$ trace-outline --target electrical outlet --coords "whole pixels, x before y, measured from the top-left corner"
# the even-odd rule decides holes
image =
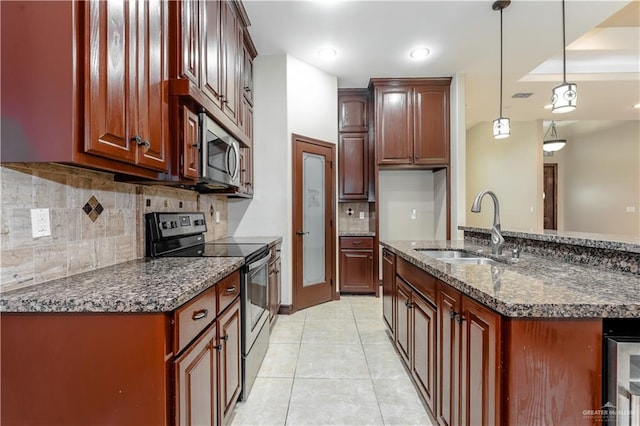
[[[629,213],[635,213],[636,211],[635,206],[629,206],[627,207],[626,208],[626,212]]]
[[[49,209],[31,209],[31,214],[32,234],[33,238],[43,237],[51,235],[51,231]]]
[[[413,220],[417,219],[417,211],[414,207],[411,211],[410,218]]]
[[[360,211],[359,214],[359,219],[365,219],[365,213],[362,211]]]

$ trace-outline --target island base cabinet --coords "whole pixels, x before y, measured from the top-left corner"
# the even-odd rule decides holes
[[[23,314],[3,313],[0,323],[1,338],[0,353],[2,364],[0,375],[1,398],[0,425],[85,425],[98,424],[125,425],[166,425],[173,424],[170,393],[172,355],[170,335],[171,317],[164,314],[103,314],[99,313]]]
[[[511,318],[504,321],[505,354],[504,358],[505,380],[505,399],[503,424],[544,424],[587,425],[602,424],[600,416],[583,415],[585,410],[600,410],[603,405],[602,396],[602,319],[547,319]]]
[[[384,248],[382,266],[383,272],[382,295],[383,299],[382,304],[383,314],[383,318],[389,329],[394,339],[396,327],[395,322],[395,308],[396,310],[395,301],[396,297],[395,293],[396,259],[395,254]]]

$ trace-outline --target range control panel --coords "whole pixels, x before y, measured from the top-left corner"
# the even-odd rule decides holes
[[[207,228],[204,213],[198,212],[192,213],[150,213],[146,215],[146,219],[147,233],[151,232],[152,239],[156,241],[162,239],[184,236],[206,232]]]

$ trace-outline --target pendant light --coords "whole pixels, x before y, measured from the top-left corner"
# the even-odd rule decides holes
[[[577,85],[573,83],[567,83],[566,78],[566,50],[565,27],[565,0],[562,0],[562,25],[563,47],[563,83],[553,89],[551,102],[552,104],[552,113],[566,113],[575,110],[577,106]]]
[[[510,5],[510,0],[498,0],[493,3],[492,10],[500,10],[500,113],[499,118],[493,121],[493,134],[494,138],[499,139],[510,137],[510,119],[502,116],[503,83],[503,32],[502,15],[503,9]]]
[[[561,150],[566,145],[567,141],[558,137],[556,130],[556,125],[555,121],[552,121],[543,138],[543,151],[548,152],[553,152]],[[549,139],[547,139],[547,135],[550,133]]]

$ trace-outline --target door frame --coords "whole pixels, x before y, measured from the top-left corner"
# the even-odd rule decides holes
[[[544,177],[544,170],[548,169],[553,171],[553,192],[554,190],[553,199],[553,215],[552,219],[554,227],[548,229],[557,230],[558,226],[558,163],[544,163],[543,168],[543,179]],[[545,198],[543,201],[543,229],[544,227],[544,214],[546,213],[546,209],[544,206],[547,200],[545,188],[546,188],[546,182],[543,182],[543,190],[545,193]]]
[[[291,169],[292,177],[292,218],[290,234],[292,239],[292,255],[293,259],[292,266],[292,302],[291,313],[295,313],[298,309],[297,297],[298,289],[295,281],[298,274],[298,268],[299,266],[295,260],[295,253],[299,245],[296,233],[295,218],[295,209],[296,203],[300,202],[293,179],[296,169],[295,164],[297,143],[301,142],[327,148],[331,150],[330,166],[333,174],[330,194],[331,209],[330,226],[331,230],[330,241],[330,254],[329,258],[330,274],[329,278],[332,283],[331,300],[339,300],[340,298],[336,277],[336,262],[337,250],[336,243],[337,239],[336,222],[336,188],[337,182],[336,169],[336,144],[331,143],[292,133],[291,138],[292,165]]]

